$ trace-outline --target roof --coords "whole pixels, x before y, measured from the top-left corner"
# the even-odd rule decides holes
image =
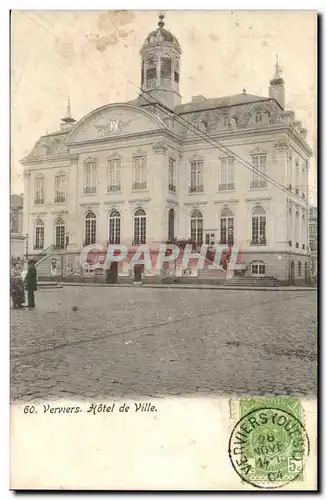
[[[191,102],[183,104],[177,106],[174,111],[179,114],[187,113],[209,109],[213,109],[217,108],[226,107],[244,104],[270,100],[270,98],[266,97],[249,94],[245,93],[236,94],[229,96],[216,98],[204,99],[203,101]]]

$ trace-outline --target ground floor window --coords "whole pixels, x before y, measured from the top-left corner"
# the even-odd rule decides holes
[[[251,274],[254,276],[264,276],[266,273],[266,268],[265,264],[258,262],[251,264]]]

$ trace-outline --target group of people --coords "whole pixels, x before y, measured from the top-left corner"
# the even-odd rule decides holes
[[[13,266],[11,271],[10,288],[11,297],[12,297],[13,308],[23,308],[25,301],[25,289],[27,290],[28,304],[28,308],[31,309],[35,307],[35,300],[34,293],[37,289],[37,273],[34,260],[30,260],[28,263],[28,270],[24,272],[21,267],[20,262],[16,262]]]

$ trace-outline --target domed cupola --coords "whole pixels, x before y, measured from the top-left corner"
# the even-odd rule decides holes
[[[179,93],[180,60],[181,50],[178,40],[171,32],[164,28],[165,24],[163,21],[164,15],[159,15],[158,28],[147,36],[140,51],[142,60],[141,75],[141,89],[150,93],[157,99],[170,108],[173,108],[181,102],[181,97]]]

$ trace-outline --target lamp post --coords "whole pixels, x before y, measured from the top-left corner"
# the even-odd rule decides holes
[[[25,260],[28,261],[28,244],[29,236],[26,232],[25,239]]]

